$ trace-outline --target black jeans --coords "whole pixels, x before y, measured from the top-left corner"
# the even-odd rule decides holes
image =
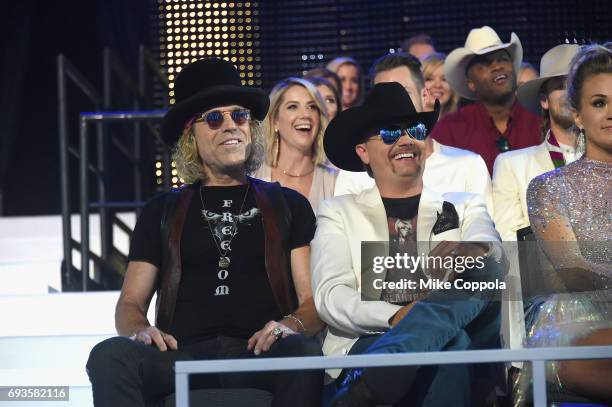
[[[321,347],[315,339],[299,335],[292,335],[276,342],[269,351],[256,356],[246,351],[247,341],[243,339],[221,336],[192,345],[178,351],[161,352],[156,347],[136,342],[124,337],[113,337],[98,344],[92,349],[87,365],[87,371],[92,385],[94,405],[98,407],[107,406],[144,406],[158,402],[175,391],[174,361],[233,358],[280,357],[305,356],[322,356]],[[215,388],[254,388],[268,391],[273,394],[273,406],[320,406],[324,372],[315,370],[299,371],[255,372],[190,375],[190,389]]]

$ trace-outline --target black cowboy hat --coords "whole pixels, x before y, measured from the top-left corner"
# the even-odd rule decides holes
[[[424,124],[429,134],[438,119],[440,104],[436,99],[435,107],[433,112],[417,112],[409,95],[401,84],[394,82],[376,84],[362,105],[348,109],[339,113],[329,124],[325,132],[324,141],[324,150],[329,160],[340,169],[357,172],[365,170],[362,162],[355,151],[355,146],[363,141],[374,132],[385,126],[395,126],[410,127],[420,123]]]
[[[193,116],[200,112],[219,106],[236,104],[248,108],[251,112],[251,116],[257,120],[263,120],[267,113],[269,105],[269,97],[259,89],[243,86],[237,69],[229,62],[216,58],[205,58],[192,63],[183,68],[175,80],[174,87],[176,104],[166,113],[161,123],[161,134],[164,141],[169,145],[173,145],[182,133],[185,125]]]

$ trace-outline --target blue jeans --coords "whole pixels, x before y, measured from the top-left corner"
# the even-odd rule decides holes
[[[356,344],[356,353],[367,354],[425,352],[493,348],[500,347],[500,302],[482,298],[477,295],[459,290],[434,291],[424,300],[417,302],[402,320],[385,334],[361,338]],[[491,378],[490,366],[449,365],[423,367],[413,366],[401,366],[385,368],[365,368],[362,376],[378,403],[402,404],[402,400],[410,401],[411,405],[426,405],[433,406],[462,405],[469,406],[473,404],[471,390],[474,380],[482,376]],[[469,277],[478,281],[493,280],[501,277],[505,274],[504,264],[498,264],[489,260],[483,272],[473,272]],[[485,383],[485,389],[478,389],[477,399],[484,398],[495,383]],[[499,370],[500,366],[495,365],[494,369]]]

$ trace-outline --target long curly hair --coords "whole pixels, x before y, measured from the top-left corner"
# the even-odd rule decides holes
[[[206,163],[199,154],[196,142],[194,130],[193,120],[190,120],[184,130],[173,149],[172,158],[175,164],[179,177],[186,183],[194,183],[200,180],[206,183],[208,179],[205,170]],[[257,170],[263,162],[264,154],[263,126],[261,121],[251,119],[249,125],[251,136],[251,142],[244,165],[246,174],[251,174]]]

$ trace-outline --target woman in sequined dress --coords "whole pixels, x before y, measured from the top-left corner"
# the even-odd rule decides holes
[[[571,63],[567,86],[568,99],[579,134],[586,144],[585,156],[575,162],[535,178],[529,185],[527,196],[530,221],[537,239],[555,271],[554,278],[562,282],[566,292],[551,295],[541,307],[528,335],[527,347],[606,345],[612,345],[612,68],[612,49],[597,45],[583,46]],[[577,394],[591,399],[612,402],[612,359],[557,362],[549,363],[547,380],[556,387],[556,392]],[[517,400],[524,401],[524,393],[519,390]]]

